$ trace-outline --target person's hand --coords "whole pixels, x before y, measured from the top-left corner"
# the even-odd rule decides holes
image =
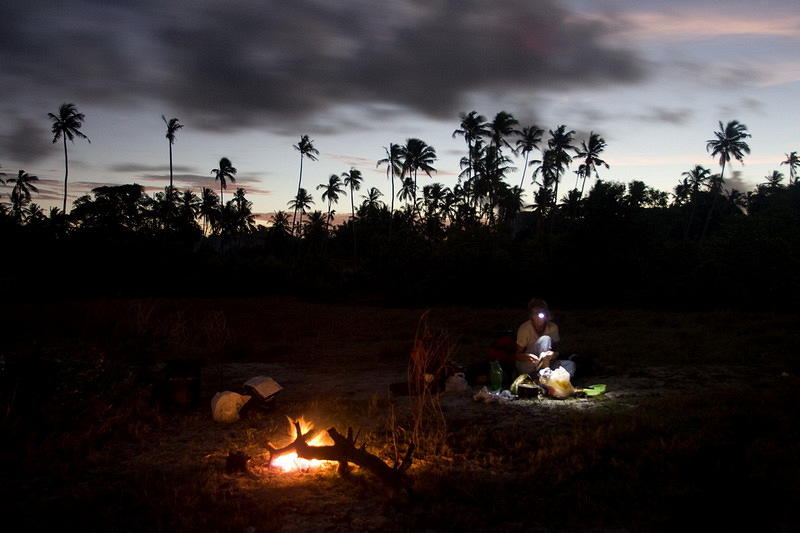
[[[531,353],[526,354],[526,355],[531,363],[538,363],[539,359],[538,357]]]
[[[549,365],[550,361],[552,360],[555,354],[552,350],[547,351],[543,352],[542,353],[539,360],[542,365]]]

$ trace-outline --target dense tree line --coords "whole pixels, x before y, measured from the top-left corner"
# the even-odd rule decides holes
[[[458,182],[451,188],[432,181],[420,186],[419,177],[435,175],[436,150],[417,137],[387,146],[377,166],[385,166],[390,186],[389,197],[373,186],[357,197],[365,178],[355,167],[318,185],[324,210],[312,210],[315,199],[303,183],[303,160],[315,161],[318,152],[307,134],[294,146],[300,155],[297,195],[286,204],[292,213],[277,211],[267,225],[258,225],[242,187],[225,203],[223,193],[238,172],[229,158],[222,158],[211,174],[220,185],[219,195],[207,187],[198,194],[172,186],[172,145],[181,122],[163,117],[170,147],[170,184],[151,196],[138,184],[99,187],[76,200],[70,212],[53,207],[47,215],[32,199],[38,178],[22,170],[6,181],[9,202],[0,203],[0,223],[4,241],[15,253],[14,263],[6,263],[3,275],[10,283],[24,271],[26,280],[49,279],[56,267],[64,277],[61,284],[48,284],[45,292],[65,295],[242,295],[279,292],[334,298],[359,293],[418,303],[519,303],[535,293],[568,305],[738,306],[788,307],[800,294],[800,191],[797,152],[787,153],[788,183],[777,169],[752,191],[742,192],[727,188],[724,175],[732,160],[742,161],[749,152],[747,127],[737,121],[721,124],[705,148],[719,162],[719,174],[699,164],[683,173],[672,193],[656,190],[637,180],[624,184],[599,178],[606,141],[594,131],[577,146],[574,132],[563,124],[547,131],[533,124],[521,128],[512,115],[501,111],[490,121],[475,112],[463,113],[453,136],[463,136],[466,146]],[[54,141],[63,140],[65,151],[65,192],[68,177],[67,140],[86,137],[79,131],[84,117],[69,103],[52,118]],[[351,204],[345,222],[335,225],[335,208],[341,199]],[[575,186],[559,196],[559,186],[575,162]],[[523,159],[519,186],[508,184],[515,180],[512,156]],[[526,176],[535,188],[529,205],[525,200]],[[33,290],[35,282],[13,286],[20,294]],[[586,191],[587,179],[596,179]]]

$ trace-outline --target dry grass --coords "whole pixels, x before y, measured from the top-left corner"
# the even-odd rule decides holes
[[[8,516],[24,517],[26,530],[81,524],[84,529],[127,531],[212,531],[607,530],[657,530],[687,527],[687,517],[697,512],[691,527],[787,530],[797,521],[799,433],[796,417],[800,344],[796,316],[727,312],[690,314],[650,311],[577,310],[556,315],[565,339],[564,351],[598,355],[610,394],[596,400],[483,406],[462,398],[428,394],[413,398],[390,398],[386,384],[404,378],[415,338],[426,342],[411,372],[412,381],[447,357],[466,363],[481,360],[495,329],[513,327],[524,318],[524,309],[432,309],[421,325],[422,310],[312,304],[286,299],[78,302],[4,308],[0,317],[9,328],[2,356],[36,378],[21,382],[23,394],[11,404],[4,388],[2,399],[10,414],[3,420],[0,459],[4,473],[0,509]],[[356,471],[352,479],[342,479],[332,471],[227,476],[222,465],[229,450],[244,450],[258,462],[265,442],[289,439],[285,417],[306,414],[320,427],[361,428],[369,449],[390,461],[416,430],[422,449],[411,472],[416,480],[417,500],[389,500],[369,476]],[[191,356],[206,359],[204,400],[221,387],[232,387],[254,372],[267,372],[287,387],[272,412],[255,411],[231,426],[212,423],[206,409],[174,413],[158,407],[152,380],[165,359]]]

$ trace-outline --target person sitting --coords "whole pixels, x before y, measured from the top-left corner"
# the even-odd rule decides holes
[[[518,327],[516,340],[517,350],[515,355],[517,371],[521,374],[528,374],[536,378],[539,370],[548,367],[555,369],[561,366],[573,377],[576,369],[574,361],[558,359],[557,344],[560,340],[559,329],[557,325],[550,320],[550,312],[546,302],[538,298],[532,298],[528,304],[529,319]]]

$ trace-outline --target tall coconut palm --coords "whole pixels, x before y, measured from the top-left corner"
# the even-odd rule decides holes
[[[551,151],[552,162],[555,166],[553,206],[554,208],[558,199],[558,189],[561,176],[571,162],[572,158],[567,151],[575,151],[575,147],[571,145],[575,131],[573,130],[566,131],[566,125],[560,125],[554,130],[549,130],[550,138],[548,141],[548,146]]]
[[[319,151],[313,146],[313,142],[308,135],[302,135],[298,143],[298,144],[292,146],[300,153],[300,163],[298,187],[298,197],[299,195],[302,182],[303,166],[303,161],[305,157],[312,161],[316,161],[319,159],[315,156],[319,155]],[[295,209],[292,221],[292,227],[294,232],[296,214],[297,216],[297,209]]]
[[[342,174],[343,179],[343,184],[350,189],[352,218],[355,218],[354,201],[354,191],[359,190],[363,177],[360,171],[353,168],[351,170]]]
[[[48,116],[53,122],[51,131],[54,135],[52,143],[56,143],[59,139],[63,139],[65,162],[65,174],[64,195],[62,213],[66,214],[67,189],[68,175],[68,158],[66,140],[73,142],[75,137],[82,138],[91,143],[90,139],[79,130],[83,125],[85,118],[84,114],[78,112],[74,104],[70,103],[62,103],[57,114],[48,113]]]
[[[715,138],[707,141],[707,149],[713,157],[718,157],[718,161],[721,167],[721,171],[719,175],[720,189],[724,180],[724,172],[726,164],[733,158],[743,163],[744,154],[750,154],[750,148],[745,139],[752,137],[747,131],[747,126],[736,120],[728,122],[725,126],[719,121],[720,130],[714,132]],[[714,210],[717,194],[713,194],[711,207],[708,212],[701,237],[701,243],[704,239]]]
[[[798,169],[800,169],[800,159],[797,152],[793,150],[793,152],[786,154],[786,159],[780,165],[789,165],[789,173],[790,179],[789,184],[792,185],[796,184],[798,181]]]
[[[170,187],[173,187],[173,167],[172,146],[174,143],[177,130],[183,128],[183,125],[179,123],[179,118],[172,118],[168,121],[163,114],[162,119],[167,126],[166,137],[169,142],[170,179]]]
[[[395,174],[401,174],[401,146],[391,143],[390,143],[389,148],[383,147],[387,157],[377,161],[376,167],[379,167],[384,164],[387,166],[386,173],[391,182],[391,197],[392,195],[390,211],[394,213],[395,180]]]
[[[300,188],[296,197],[288,203],[288,206],[292,208],[297,212],[299,211],[300,215],[297,226],[301,228],[302,222],[302,216],[306,213],[308,208],[312,206],[314,203],[312,196],[304,188]]]
[[[237,168],[233,167],[231,162],[228,158],[222,157],[219,162],[219,168],[212,169],[211,172],[215,177],[215,181],[219,180],[220,184],[220,206],[224,208],[224,199],[223,192],[227,187],[227,179],[235,183],[235,176],[237,172]]]
[[[526,170],[528,166],[530,152],[539,148],[539,144],[541,141],[544,130],[539,128],[535,125],[524,127],[520,132],[521,138],[516,141],[516,152],[524,154],[524,166],[519,188],[523,190]]]
[[[707,141],[707,150],[711,153],[712,157],[719,157],[718,161],[721,167],[720,175],[724,180],[724,172],[726,164],[733,158],[743,163],[744,154],[749,154],[750,150],[749,145],[743,140],[752,136],[747,133],[747,127],[736,120],[728,122],[724,127],[721,121],[719,122],[720,130],[714,132],[715,138]]]
[[[432,164],[437,158],[435,149],[423,141],[417,138],[409,138],[406,142],[400,149],[400,154],[402,162],[402,172],[401,177],[408,175],[413,176],[414,184],[414,198],[416,201],[417,181],[417,172],[421,170],[431,177],[431,172],[437,172]]]
[[[588,143],[585,141],[581,141],[581,150],[577,151],[576,157],[582,159],[584,168],[583,175],[583,181],[580,192],[579,198],[581,198],[584,190],[586,178],[591,176],[593,172],[595,176],[599,180],[599,174],[597,170],[597,166],[603,166],[608,169],[609,165],[603,160],[599,156],[604,150],[606,146],[606,142],[598,133],[590,132]]]
[[[318,190],[323,189],[322,198],[323,201],[327,201],[328,207],[326,220],[328,229],[330,230],[331,212],[332,203],[338,203],[339,195],[344,193],[342,187],[342,183],[339,176],[336,174],[329,175],[329,180],[327,184],[320,184],[315,188]]]
[[[489,136],[488,124],[485,117],[474,111],[467,113],[461,113],[460,116],[461,121],[460,125],[460,129],[455,130],[451,136],[455,137],[459,135],[463,136],[467,144],[468,162],[467,168],[468,178],[472,178],[473,168],[472,149],[475,143],[482,137]]]
[[[517,131],[513,128],[520,123],[509,113],[504,111],[500,111],[496,115],[488,127],[490,133],[491,145],[497,148],[498,152],[501,152],[503,145],[511,149],[511,146],[506,139]]]

